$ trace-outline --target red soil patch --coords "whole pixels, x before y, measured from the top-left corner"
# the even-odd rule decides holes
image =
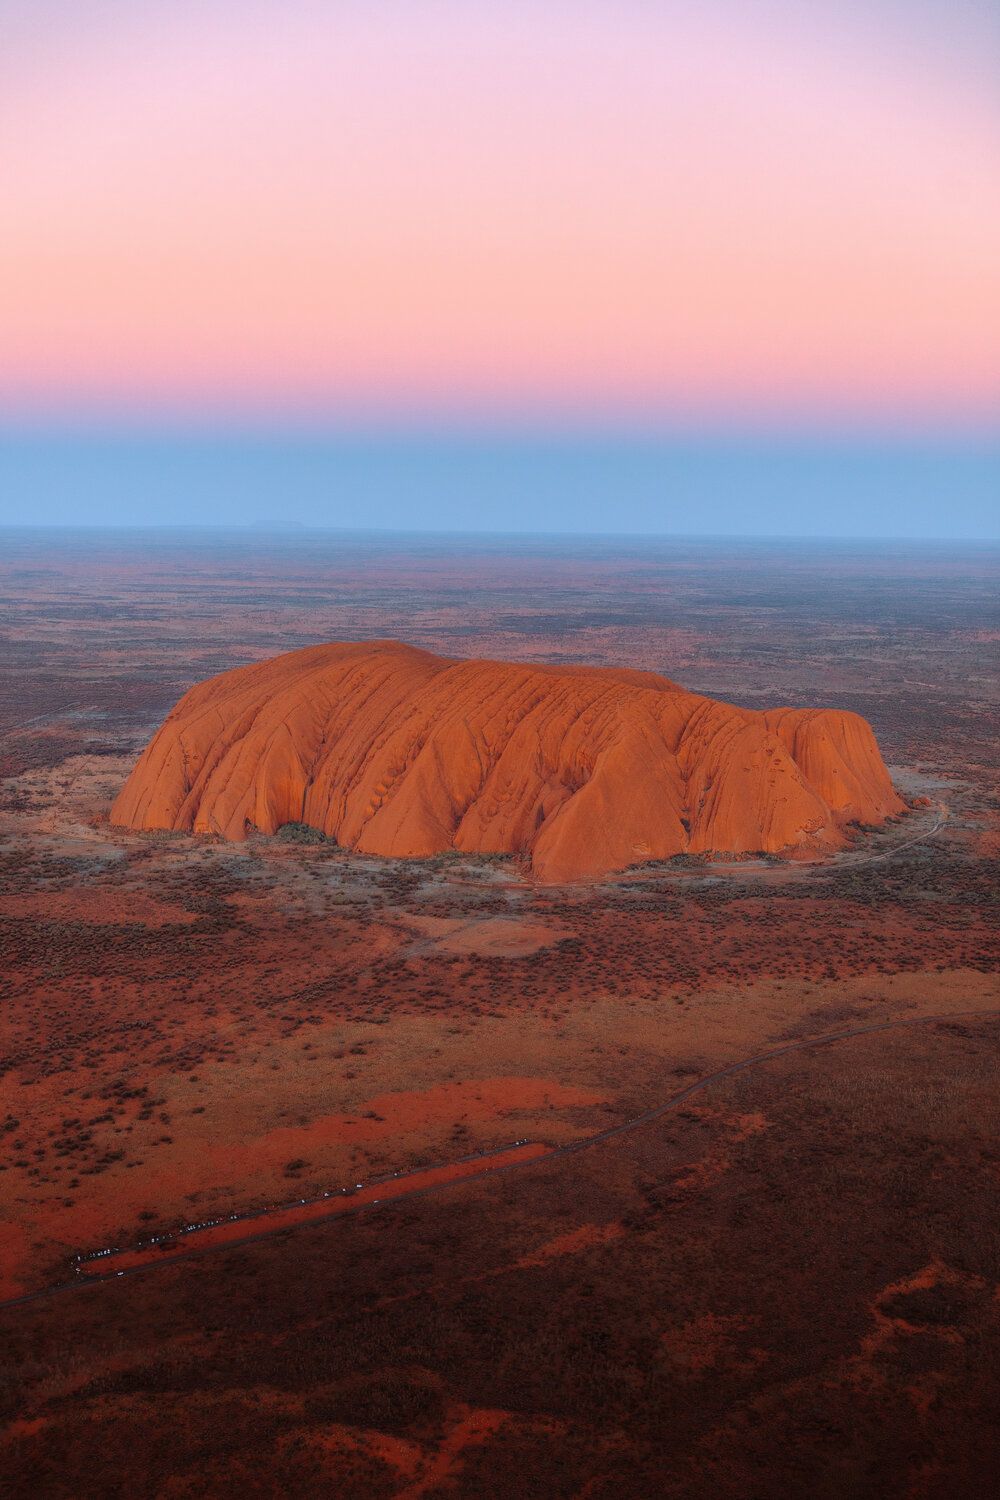
[[[603,1102],[606,1095],[535,1077],[503,1077],[443,1083],[427,1090],[386,1093],[365,1101],[363,1110],[353,1114],[330,1114],[302,1127],[279,1127],[240,1147],[215,1147],[215,1160],[240,1171],[254,1164],[283,1163],[293,1156],[332,1143],[394,1140],[416,1131],[424,1133],[460,1121],[489,1121],[504,1118],[521,1111],[589,1106]]]
[[[623,1235],[625,1231],[620,1223],[612,1222],[603,1225],[587,1224],[546,1241],[535,1250],[517,1260],[511,1268],[519,1270],[536,1267],[563,1256],[580,1253],[590,1248],[607,1244]]]
[[[68,1209],[56,1193],[32,1203],[28,1214],[33,1234],[49,1259],[60,1246],[64,1254],[101,1245],[153,1205],[164,1217],[180,1213],[190,1219],[192,1200],[212,1204],[205,1217],[216,1217],[233,1206],[242,1207],[266,1191],[284,1200],[296,1190],[284,1172],[289,1162],[308,1160],[312,1179],[337,1170],[337,1187],[353,1184],[343,1165],[344,1147],[385,1146],[397,1159],[411,1157],[461,1124],[485,1126],[531,1114],[530,1133],[538,1131],[537,1112],[552,1119],[556,1111],[601,1104],[606,1094],[531,1076],[503,1076],[443,1083],[428,1089],[385,1093],[365,1099],[356,1112],[324,1115],[303,1126],[282,1126],[231,1145],[220,1143],[217,1125],[200,1116],[188,1117],[180,1139],[146,1157],[141,1172],[117,1171],[106,1176],[85,1178]],[[5,1297],[23,1292],[36,1266],[26,1231],[15,1217],[0,1220],[0,1287]],[[434,1168],[435,1181],[468,1174],[468,1166]],[[376,1189],[351,1197],[348,1206],[389,1195]],[[528,1128],[511,1123],[509,1137],[528,1133]],[[547,1147],[519,1147],[519,1153],[543,1153]],[[328,1199],[321,1213],[333,1212]]]
[[[509,1420],[511,1414],[501,1410],[477,1409],[468,1408],[463,1416],[459,1417],[434,1456],[418,1479],[397,1494],[393,1500],[415,1500],[453,1478],[459,1468],[462,1455],[468,1448],[485,1443]]]
[[[947,1325],[935,1324],[929,1328],[922,1320],[907,1318],[891,1311],[890,1306],[894,1299],[903,1298],[908,1294],[930,1291],[940,1287],[965,1287],[971,1279],[945,1265],[940,1259],[935,1258],[912,1274],[885,1286],[872,1300],[871,1311],[875,1326],[862,1342],[855,1364],[856,1377],[860,1379],[881,1379],[874,1362],[900,1338],[929,1331],[946,1342],[962,1342],[961,1336]]]
[[[154,930],[167,925],[190,924],[196,920],[196,914],[177,904],[163,902],[133,887],[115,887],[106,885],[99,888],[87,887],[65,892],[42,892],[4,896],[4,914],[9,918],[35,918],[49,922],[85,922],[99,927],[133,924]]]
[[[568,928],[543,923],[505,918],[449,919],[429,916],[407,918],[411,925],[433,941],[440,952],[500,957],[518,957],[527,956],[553,946],[562,938],[569,935]]]

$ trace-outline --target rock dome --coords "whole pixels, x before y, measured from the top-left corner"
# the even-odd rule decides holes
[[[447,850],[517,854],[543,884],[594,878],[639,862],[686,852],[823,851],[845,846],[851,822],[878,823],[902,810],[868,722],[854,713],[832,709],[746,710],[691,693],[661,675],[628,669],[447,659],[394,641],[318,645],[219,675],[192,688],[176,705],[144,751],[112,808],[111,823],[131,828],[185,830],[242,840],[253,828],[269,834],[290,821],[311,825],[350,849],[392,857],[426,856]]]

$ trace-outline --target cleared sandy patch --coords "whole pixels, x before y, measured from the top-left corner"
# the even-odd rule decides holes
[[[4,915],[13,919],[36,919],[51,922],[82,922],[97,926],[115,926],[136,924],[152,929],[178,924],[191,924],[197,920],[197,914],[177,904],[159,901],[141,891],[113,887],[103,884],[99,888],[83,886],[71,891],[49,891],[4,897]]]
[[[601,1225],[588,1223],[549,1240],[516,1261],[510,1269],[519,1270],[537,1267],[564,1256],[577,1254],[596,1246],[601,1246],[621,1237],[625,1231],[623,1226],[616,1221]]]
[[[414,927],[440,951],[455,954],[473,954],[498,957],[518,957],[527,956],[553,946],[570,934],[565,927],[534,921],[496,917],[477,918],[472,921],[425,916],[408,917],[408,924]]]
[[[606,1096],[602,1092],[563,1085],[551,1079],[510,1076],[479,1080],[448,1082],[426,1090],[387,1093],[370,1098],[357,1112],[329,1114],[303,1126],[278,1127],[241,1146],[206,1146],[218,1171],[237,1175],[259,1168],[276,1168],[331,1146],[364,1145],[464,1123],[490,1122],[523,1112],[588,1106],[604,1102]]]

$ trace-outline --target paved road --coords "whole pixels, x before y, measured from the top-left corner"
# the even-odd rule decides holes
[[[655,1122],[695,1094],[720,1081],[792,1052],[799,1052],[881,1032],[923,1025],[995,1019],[1000,1017],[998,1008],[893,1019],[787,1042],[718,1069],[690,1083],[659,1104],[628,1121],[555,1148],[538,1158],[489,1167],[458,1179],[464,1184],[503,1172],[517,1171],[526,1165],[550,1164],[554,1159],[578,1154]],[[37,1290],[0,1302],[0,1309],[24,1305],[70,1291],[77,1291],[148,1271],[165,1264],[176,1265],[179,1261],[210,1254],[217,1250],[230,1250],[296,1231],[294,1226],[268,1228],[219,1245],[192,1246],[162,1262],[152,1258],[149,1262],[101,1276],[80,1276],[73,1280]],[[378,1201],[308,1220],[308,1227],[336,1218],[380,1211],[395,1204],[447,1190],[451,1184],[446,1182],[409,1190],[405,1189],[406,1176],[394,1180],[401,1190]],[[485,1163],[494,1152],[482,1154]],[[409,1176],[424,1175],[426,1168]]]

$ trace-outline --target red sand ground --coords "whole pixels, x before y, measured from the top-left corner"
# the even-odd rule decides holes
[[[335,557],[227,544],[225,565],[178,542],[153,559],[126,550],[104,562],[76,551],[12,552],[0,562],[8,666],[0,667],[0,1057],[0,1266],[10,1292],[66,1279],[75,1253],[507,1146],[520,1139],[554,1147],[640,1113],[691,1078],[769,1045],[866,1021],[996,1005],[995,651],[977,638],[995,585],[984,560],[727,558],[724,551],[673,558]],[[548,1161],[246,1247],[226,1249],[3,1315],[10,1363],[0,1384],[1,1449],[8,1492],[71,1498],[333,1492],[369,1500],[416,1492],[745,1500],[763,1472],[786,1494],[936,1500],[975,1491],[975,1462],[988,1457],[998,1355],[995,1033],[958,1021],[923,1038],[898,1034],[775,1064],[613,1147]],[[913,812],[815,865],[668,860],[582,887],[537,886],[509,862],[461,853],[403,862],[255,835],[245,840],[112,829],[107,814],[156,724],[195,679],[348,633],[412,638],[435,655],[637,663],[744,707],[831,701],[870,720]]]
[[[526,1143],[482,1157],[448,1163],[340,1191],[322,1199],[276,1207],[251,1221],[230,1219],[133,1247],[113,1248],[77,1263],[77,1274],[86,1278],[115,1274],[149,1264],[187,1256],[192,1252],[236,1243],[262,1231],[273,1232],[322,1221],[335,1215],[356,1212],[364,1207],[383,1204],[472,1177],[477,1177],[547,1155],[549,1148],[538,1143]]]
[[[831,889],[815,887],[825,868],[727,867],[706,884],[704,871],[651,867],[607,888],[536,889],[505,867],[379,864],[329,849],[255,840],[236,845],[118,834],[104,822],[117,761],[76,757],[71,776],[41,772],[23,778],[40,811],[8,814],[9,826],[31,829],[33,861],[10,870],[7,982],[14,1000],[0,1022],[14,1082],[0,1201],[0,1258],[6,1295],[64,1277],[72,1255],[189,1222],[315,1195],[351,1182],[503,1146],[521,1137],[555,1144],[639,1112],[665,1094],[675,1066],[709,1067],[761,1050],[836,984],[825,1030],[840,1017],[970,1008],[984,987],[976,968],[992,941],[984,907],[935,903],[931,920],[906,909],[905,881],[872,843],[830,868]],[[936,826],[933,805],[882,836],[886,854]],[[920,842],[898,857],[919,870]],[[899,892],[872,908],[870,892]],[[947,973],[925,973],[945,953]]]

